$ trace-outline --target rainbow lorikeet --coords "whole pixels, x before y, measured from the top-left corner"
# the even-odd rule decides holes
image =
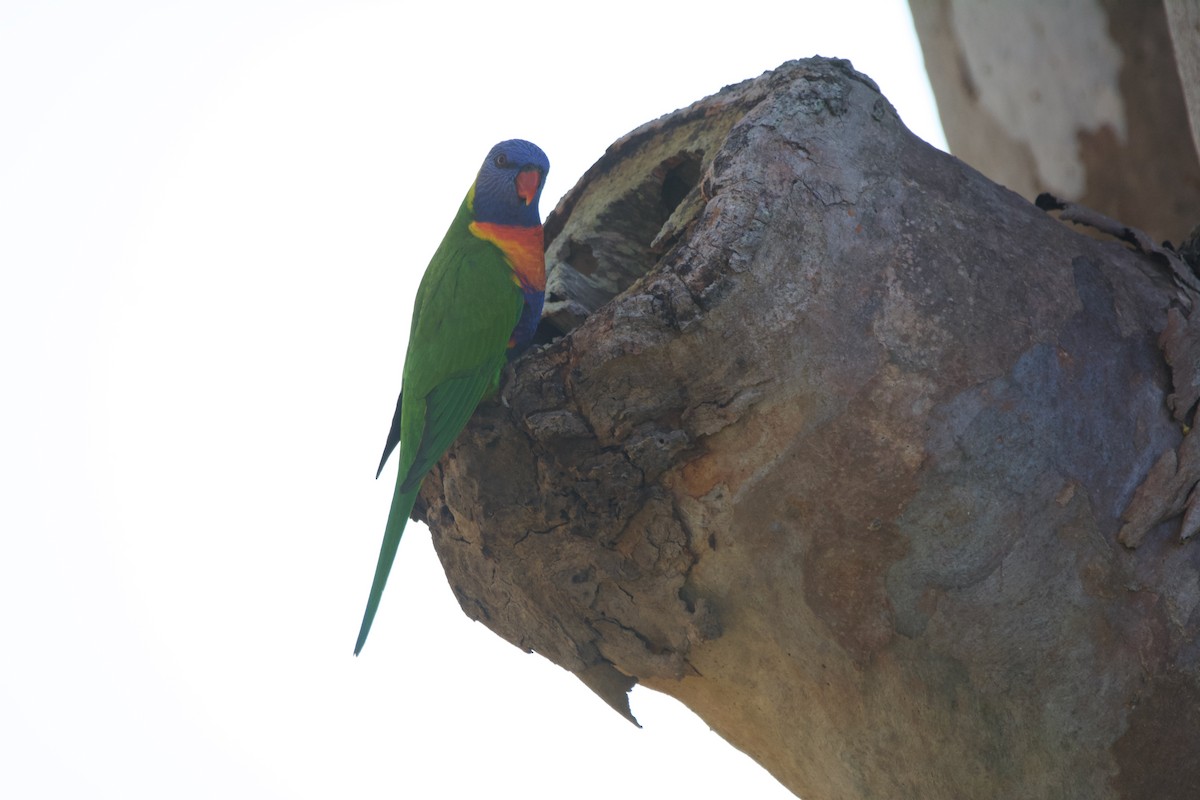
[[[539,147],[524,140],[507,140],[492,147],[445,236],[428,265],[416,295],[401,390],[377,475],[395,446],[400,443],[399,472],[369,597],[354,652],[360,653],[370,629],[405,526],[424,478],[465,426],[480,400],[497,391],[505,364],[531,342],[541,314],[545,285],[544,245],[538,203],[550,164]]]

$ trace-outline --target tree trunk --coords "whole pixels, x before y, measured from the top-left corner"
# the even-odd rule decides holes
[[[1188,94],[1196,98],[1197,87],[1180,79],[1197,75],[1197,0],[1057,0],[1050,2],[980,2],[976,0],[909,0],[950,151],[987,175],[1030,199],[1048,190],[1147,230],[1157,238],[1178,241],[1200,220],[1200,156],[1189,125]]]
[[[1173,52],[1187,108],[1191,134],[1195,151],[1200,157],[1200,0],[1164,0],[1164,8],[1170,33]]]
[[[984,797],[1193,798],[1200,776],[1200,547],[1180,546],[1178,519],[1199,476],[1194,438],[1182,434],[1197,391],[1191,293],[1171,281],[1164,259],[1082,235],[909,133],[872,82],[837,60],[793,62],[642,127],[611,146],[548,220],[549,319],[564,335],[521,359],[499,402],[485,404],[425,485],[418,507],[464,611],[516,645],[560,663],[627,716],[627,691],[636,681],[676,697],[805,800],[882,797],[961,798]],[[1157,344],[1170,310],[1173,323],[1164,341],[1180,368],[1173,416],[1166,403],[1172,374]]]

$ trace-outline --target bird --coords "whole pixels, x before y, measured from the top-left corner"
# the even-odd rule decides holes
[[[390,454],[399,445],[399,468],[384,535],[354,654],[359,655],[371,629],[401,538],[423,480],[466,425],[480,401],[497,392],[505,366],[531,342],[541,316],[545,287],[544,237],[538,206],[550,164],[545,154],[535,143],[511,138],[492,147],[424,273],[416,295],[398,400],[376,476],[380,476]]]

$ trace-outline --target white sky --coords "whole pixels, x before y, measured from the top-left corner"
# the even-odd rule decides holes
[[[614,139],[642,123],[788,60],[818,54],[845,57],[876,80],[914,132],[945,148],[905,3],[744,0],[707,9],[705,3],[416,3],[242,0],[224,2],[0,0],[0,796],[10,798],[650,797],[784,798],[792,795],[673,700],[639,688],[632,695],[637,731],[561,668],[517,650],[461,614],[421,525],[409,526],[365,654],[351,655],[385,520],[395,466],[372,480],[396,397],[412,299],[420,275],[490,145],[509,136],[535,140],[552,160],[544,214]]]

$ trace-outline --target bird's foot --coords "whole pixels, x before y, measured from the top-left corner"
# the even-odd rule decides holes
[[[506,362],[502,369],[500,383],[499,401],[503,407],[507,409],[511,407],[508,398],[508,392],[515,374],[514,366],[512,362]]]

